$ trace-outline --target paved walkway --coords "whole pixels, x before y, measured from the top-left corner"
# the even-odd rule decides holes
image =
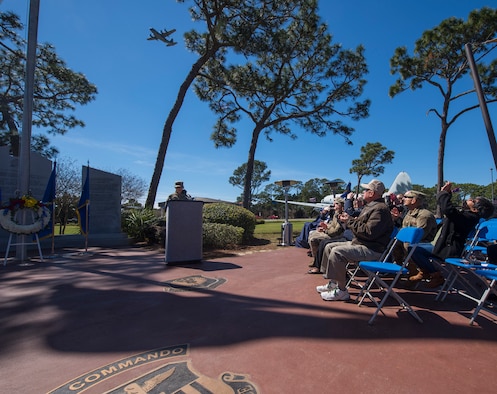
[[[373,310],[370,306],[359,307],[352,302],[324,302],[317,293],[314,286],[325,283],[321,275],[306,275],[308,259],[303,249],[282,246],[276,250],[224,257],[191,265],[165,266],[163,253],[142,248],[110,249],[92,249],[86,254],[64,252],[44,262],[25,267],[10,264],[0,270],[0,377],[1,393],[381,393],[494,393],[496,385],[497,324],[494,315],[481,314],[475,326],[468,326],[468,316],[474,306],[468,301],[452,294],[444,303],[435,303],[433,291],[410,292],[407,297],[424,321],[422,325],[392,303],[371,327],[367,322]]]

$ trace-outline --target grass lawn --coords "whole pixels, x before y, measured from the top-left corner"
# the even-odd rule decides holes
[[[67,224],[65,228],[65,233],[63,234],[59,234],[60,225],[56,224],[54,229],[55,235],[56,236],[62,235],[60,236],[67,235],[80,234],[80,228],[78,224]]]
[[[274,243],[281,237],[281,227],[284,220],[267,220],[262,224],[257,224],[254,233],[254,238],[264,239],[268,240]],[[309,222],[313,220],[313,218],[309,218],[305,219],[292,219],[288,221],[293,225],[293,238],[297,237],[300,233],[302,229],[305,222]],[[61,234],[61,236],[65,235],[80,234],[80,230],[79,225],[75,224],[67,224],[65,230],[65,234]],[[57,224],[55,227],[55,235],[59,237],[59,227]]]
[[[271,221],[266,220],[264,224],[257,224],[255,230],[254,235],[258,236],[265,234],[281,234],[281,227],[285,220],[269,220]],[[311,219],[294,219],[289,221],[293,226],[293,234],[298,235],[301,231],[305,222],[313,220]]]
[[[267,220],[262,224],[257,224],[254,233],[254,237],[261,239],[266,239],[274,243],[276,243],[281,236],[282,223],[284,223],[284,220]],[[305,222],[309,222],[313,220],[308,218],[306,219],[292,219],[288,221],[293,225],[292,232],[293,238],[297,237],[300,233],[303,227]]]

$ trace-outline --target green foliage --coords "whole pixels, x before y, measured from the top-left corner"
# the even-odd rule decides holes
[[[270,180],[271,172],[270,170],[267,170],[267,164],[264,162],[258,160],[254,160],[254,164],[252,180],[251,185],[251,193],[252,199],[258,200],[261,197],[258,195],[260,187],[263,183]],[[233,171],[233,175],[229,179],[229,183],[234,186],[244,189],[244,185],[247,172],[247,163],[246,162]]]
[[[233,248],[243,243],[243,238],[244,230],[243,228],[221,223],[203,223],[203,246],[209,248],[219,248],[226,249]]]
[[[389,150],[379,142],[372,143],[368,142],[365,146],[361,147],[361,154],[359,159],[354,159],[352,162],[352,166],[349,171],[351,174],[356,173],[358,178],[357,187],[357,193],[363,176],[370,176],[377,177],[383,173],[385,168],[384,168],[383,164],[390,163],[394,160],[395,153]]]
[[[159,228],[157,227],[158,219],[152,210],[148,209],[138,209],[124,212],[122,216],[122,231],[139,242],[146,241],[150,244],[158,243],[159,237]]]
[[[271,133],[278,133],[296,139],[294,123],[300,129],[319,136],[335,134],[344,138],[351,145],[350,137],[355,130],[344,122],[368,117],[370,103],[368,99],[360,99],[366,82],[364,77],[368,71],[362,45],[353,50],[343,49],[341,45],[333,43],[326,24],[319,19],[317,0],[298,1],[291,13],[282,15],[282,20],[274,23],[274,17],[278,16],[277,11],[247,43],[243,51],[250,56],[245,56],[246,62],[240,62],[240,57],[234,57],[233,64],[227,64],[226,59],[210,59],[209,66],[195,82],[196,93],[202,101],[206,101],[218,118],[211,137],[217,147],[223,146],[230,147],[236,143],[237,131],[235,127],[243,115],[247,116],[253,123],[243,195],[243,206],[249,208],[251,204],[251,190],[255,153],[259,137],[263,136],[271,142]],[[284,4],[284,1],[273,1],[271,6]]]
[[[95,99],[97,92],[96,87],[88,81],[84,75],[70,70],[62,59],[58,57],[53,47],[49,44],[40,44],[37,49],[35,81],[33,103],[33,126],[43,128],[50,134],[65,134],[69,129],[84,125],[84,123],[71,114],[76,108],[75,104],[84,105]],[[0,76],[0,95],[2,106],[0,113],[0,145],[9,146],[14,156],[19,156],[19,132],[17,125],[22,124],[23,101],[18,99],[24,95],[25,53],[25,44],[23,26],[16,14],[0,12]],[[32,135],[32,149],[42,154],[48,158],[54,157],[57,152],[55,148],[49,146],[49,139],[44,135]]]
[[[190,86],[199,75],[206,73],[206,68],[212,68],[211,62],[224,64],[228,54],[241,54],[246,57],[250,57],[258,47],[257,43],[266,41],[264,30],[273,28],[281,25],[294,14],[295,8],[301,4],[303,0],[272,0],[268,2],[257,0],[194,0],[188,9],[192,20],[201,24],[198,30],[192,30],[185,33],[184,38],[187,49],[197,57],[185,79],[180,86],[177,97],[164,125],[162,138],[145,206],[150,208],[154,206],[157,191],[174,122]],[[227,127],[220,126],[223,130],[220,137],[223,146],[228,146],[236,141],[236,133]],[[226,117],[233,121],[238,115],[235,111]],[[249,199],[249,189],[245,196]],[[178,0],[183,4],[186,0]],[[314,2],[318,0],[305,0]],[[265,47],[260,50],[265,51]]]
[[[204,205],[203,210],[203,223],[216,223],[225,224],[237,227],[240,227],[244,229],[243,236],[244,241],[249,240],[253,235],[256,223],[256,218],[254,214],[248,210],[235,205],[223,203],[213,203]]]
[[[435,115],[440,121],[440,131],[437,170],[437,189],[440,189],[444,181],[444,160],[446,141],[449,128],[455,123],[458,118],[468,112],[479,108],[478,104],[466,104],[469,84],[473,85],[466,52],[466,43],[478,62],[477,67],[485,97],[487,103],[497,102],[496,74],[497,60],[488,61],[489,57],[485,55],[491,50],[491,46],[486,41],[494,37],[497,30],[497,9],[487,7],[473,10],[469,15],[467,21],[453,17],[444,20],[437,26],[430,30],[426,30],[415,43],[413,54],[409,54],[406,46],[398,47],[390,60],[391,74],[397,74],[398,78],[389,90],[390,98],[408,90],[412,91],[426,87],[434,88],[440,95],[440,101],[437,108],[429,108],[428,112]]]

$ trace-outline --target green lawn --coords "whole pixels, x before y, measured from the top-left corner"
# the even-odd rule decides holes
[[[284,220],[269,220],[271,221],[266,220],[264,224],[257,224],[254,233],[255,237],[259,237],[268,234],[281,234],[281,227]],[[302,229],[305,222],[311,221],[314,219],[293,219],[288,221],[293,225],[293,232],[294,236],[299,235]]]
[[[284,220],[266,220],[264,224],[257,224],[254,233],[255,238],[277,238],[281,236],[281,226]],[[288,221],[293,225],[293,233],[294,237],[298,236],[302,229],[305,222],[311,221],[314,219],[293,219]],[[80,227],[76,224],[67,224],[64,235],[80,234]],[[59,235],[59,227],[57,224],[55,227],[55,236]]]
[[[67,235],[80,234],[80,229],[78,224],[67,224],[65,228],[65,233],[60,235]],[[56,236],[58,236],[60,227],[58,224],[56,224],[54,229],[55,235]]]
[[[278,243],[281,239],[281,227],[285,220],[266,220],[264,224],[257,224],[254,233],[254,237],[257,239],[263,239],[268,240],[272,243]],[[314,219],[292,219],[288,221],[293,225],[292,232],[293,238],[297,237],[300,233],[302,229],[305,222],[309,222]]]

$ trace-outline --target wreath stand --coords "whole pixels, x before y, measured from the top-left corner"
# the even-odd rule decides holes
[[[21,245],[28,245],[37,244],[40,259],[43,263],[43,257],[41,248],[39,240],[38,233],[34,233],[35,239],[34,241],[26,242],[20,242],[12,243],[12,238],[14,234],[14,233],[10,232],[5,256],[4,261],[4,268],[6,265],[8,256],[9,256],[10,247],[12,246]],[[31,211],[32,220],[34,221],[34,212]],[[17,234],[17,236],[21,235],[26,236],[32,235],[30,234]],[[17,218],[17,211],[15,215]]]

